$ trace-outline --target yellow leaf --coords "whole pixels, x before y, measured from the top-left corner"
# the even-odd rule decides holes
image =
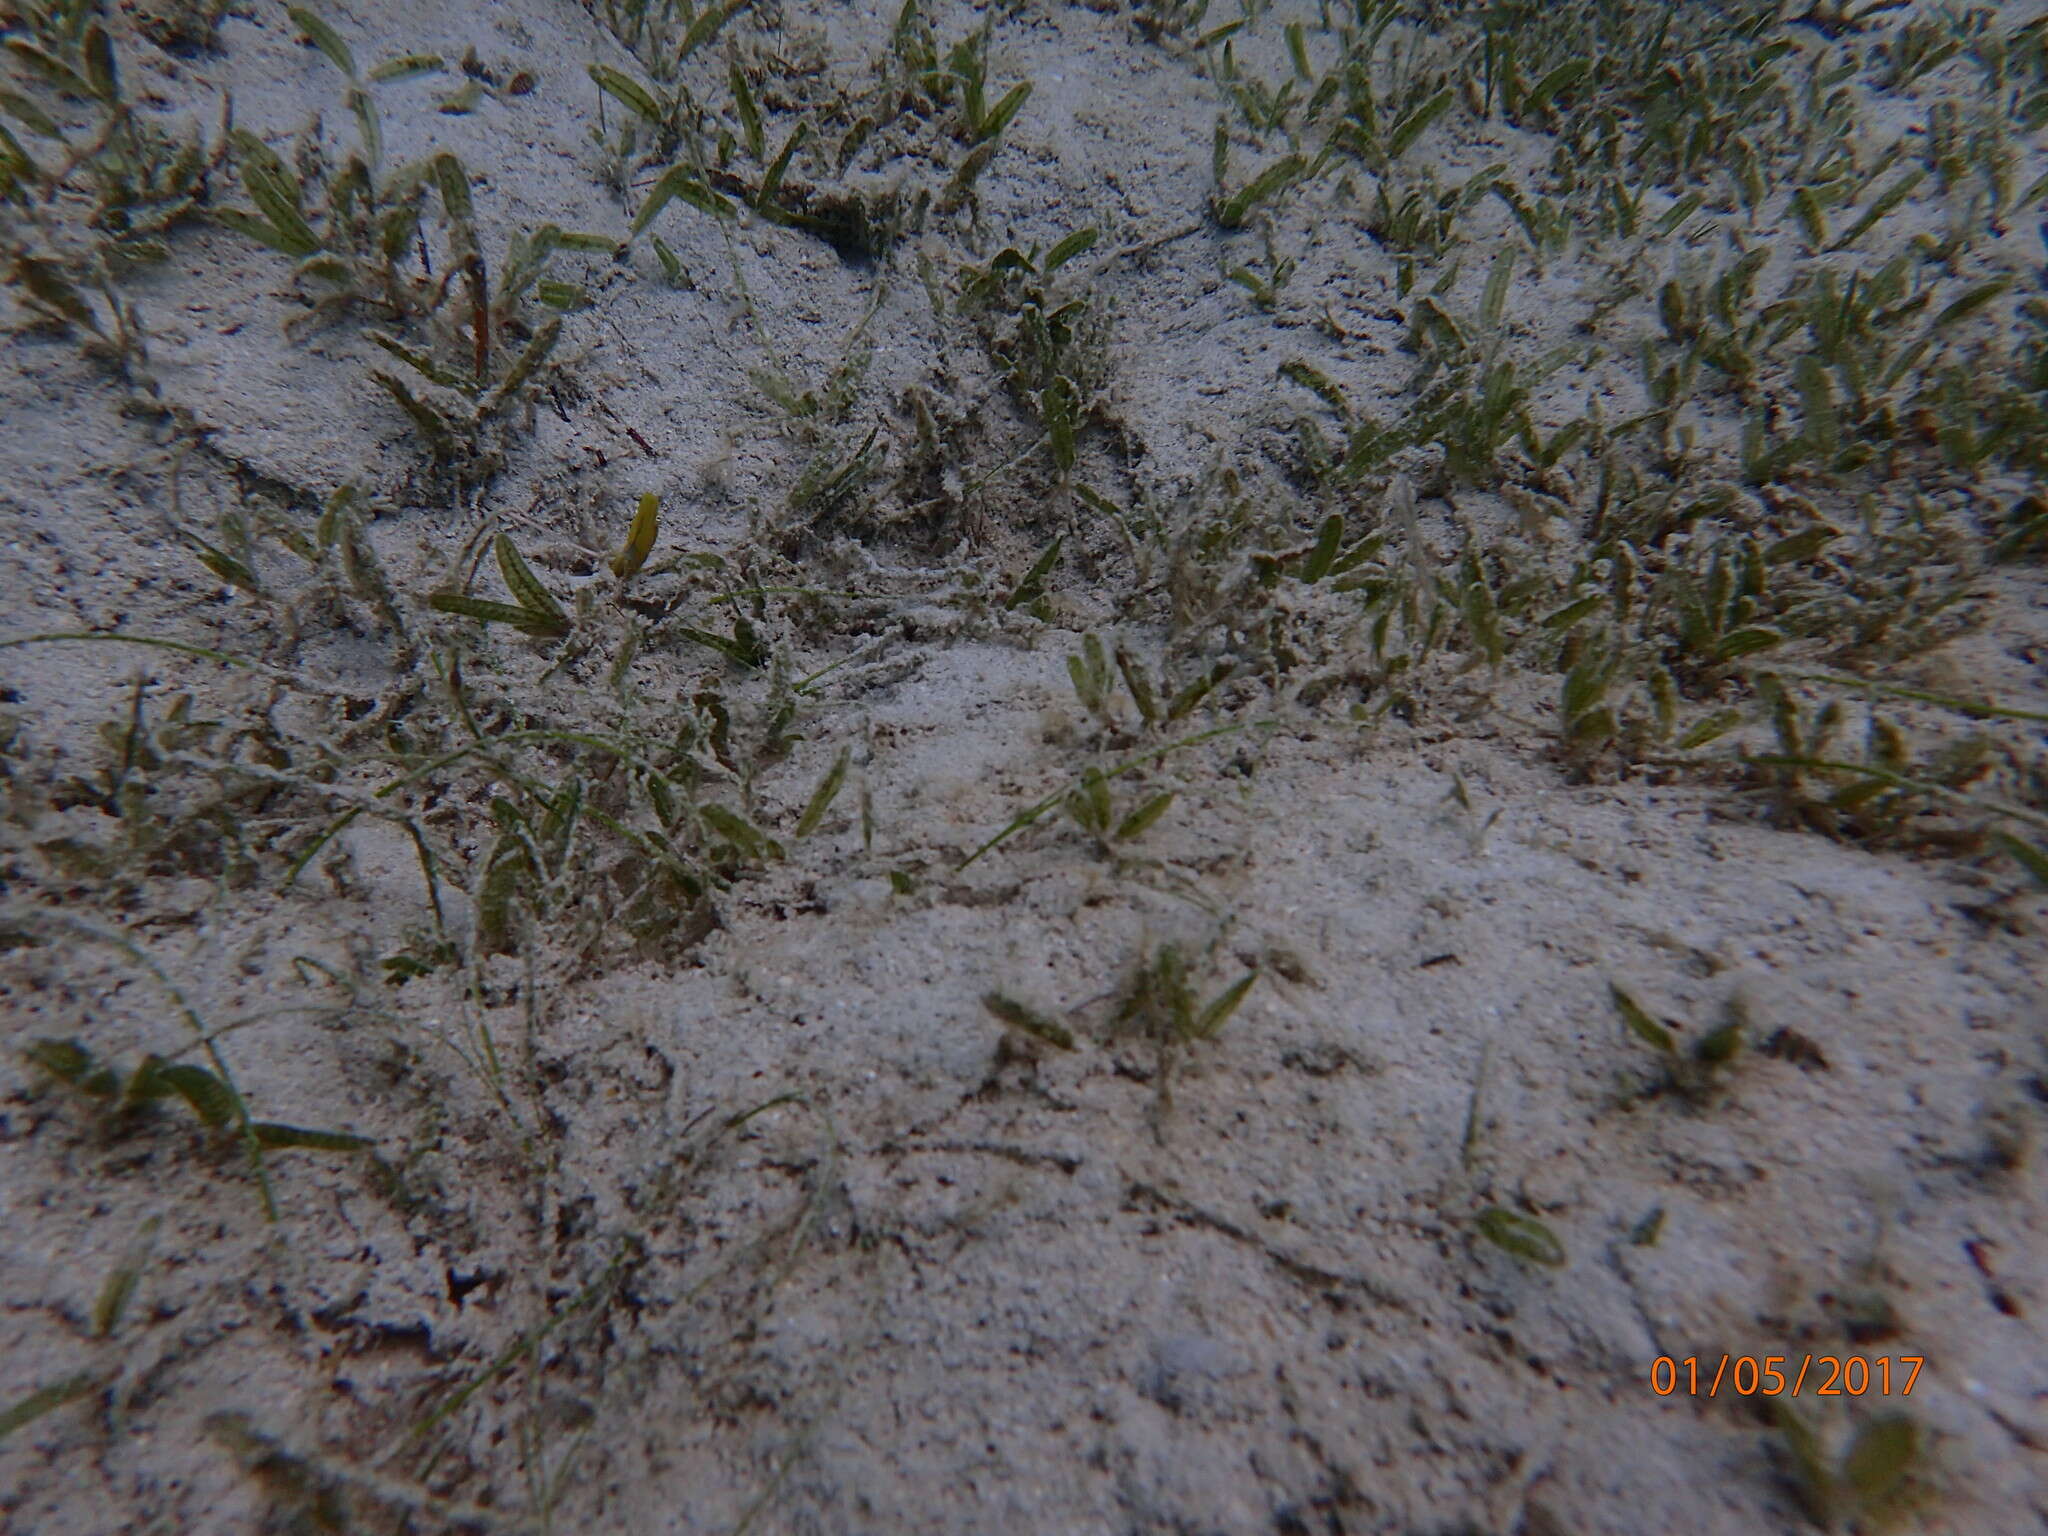
[[[623,580],[635,575],[645,563],[656,541],[659,521],[659,498],[654,492],[642,494],[626,543],[610,562],[613,573]]]

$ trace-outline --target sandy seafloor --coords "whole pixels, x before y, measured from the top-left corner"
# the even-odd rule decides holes
[[[1121,858],[1054,814],[962,865],[1026,806],[1150,743],[1125,695],[1116,740],[1092,725],[1067,676],[1085,631],[1157,642],[1122,540],[1034,466],[999,480],[1028,429],[967,327],[938,320],[920,273],[1101,229],[1072,279],[1109,313],[1102,417],[1084,433],[1079,471],[1118,496],[1188,494],[1214,466],[1263,451],[1312,400],[1275,370],[1302,358],[1363,403],[1393,401],[1410,372],[1390,254],[1362,231],[1372,177],[1318,182],[1233,234],[1208,217],[1219,88],[1203,58],[1111,3],[1015,6],[992,22],[988,93],[1035,82],[963,207],[869,261],[750,213],[728,227],[679,200],[653,224],[695,285],[671,285],[644,236],[624,259],[567,251],[551,269],[588,290],[496,473],[458,491],[432,477],[358,315],[307,316],[286,257],[198,217],[122,283],[144,326],[156,409],[8,290],[0,395],[0,637],[112,629],[232,653],[375,706],[397,674],[375,612],[351,595],[300,600],[305,563],[259,536],[263,598],[221,582],[179,535],[255,505],[310,526],[337,485],[364,488],[367,532],[419,634],[464,631],[480,688],[556,721],[609,718],[608,656],[549,671],[550,645],[420,604],[482,518],[510,531],[559,596],[610,591],[602,566],[641,492],[662,496],[662,556],[772,543],[814,447],[749,380],[767,362],[821,382],[865,313],[874,353],[838,438],[908,459],[920,394],[971,461],[936,468],[957,523],[888,522],[795,550],[810,585],[897,593],[845,625],[774,630],[802,677],[795,741],[743,789],[786,853],[719,889],[706,931],[583,965],[537,926],[525,951],[395,984],[382,966],[430,921],[419,864],[401,827],[361,817],[287,890],[280,855],[243,880],[164,859],[126,875],[58,868],[49,843],[111,836],[92,795],[50,788],[110,771],[101,726],[193,694],[192,717],[296,707],[272,673],[115,644],[41,643],[0,652],[11,729],[0,1016],[0,1398],[84,1383],[0,1444],[0,1530],[30,1533],[454,1530],[1129,1533],[1339,1532],[1738,1536],[1812,1529],[1783,1432],[1759,1401],[1652,1389],[1658,1358],[1921,1359],[1911,1395],[1800,1399],[1832,1456],[1877,1415],[1905,1411],[1920,1439],[1900,1528],[1991,1536],[2048,1528],[2048,1068],[2043,905],[2014,866],[1790,828],[1730,777],[1573,765],[1556,748],[1554,675],[1445,666],[1422,707],[1360,726],[1339,704],[1247,692],[1186,723],[1243,728],[1131,776],[1179,798]],[[449,148],[469,167],[484,250],[545,223],[622,238],[632,222],[599,136],[622,122],[585,67],[639,68],[614,35],[569,0],[350,0],[323,13],[360,59],[472,50],[492,90],[450,115],[456,72],[375,85],[388,164]],[[315,113],[332,153],[352,140],[341,75],[268,0],[232,7],[212,48],[156,44],[145,5],[107,7],[125,88],[155,120],[247,128],[285,155]],[[271,1152],[272,1223],[232,1136],[206,1136],[178,1098],[118,1125],[20,1055],[37,1038],[204,1062],[170,987],[206,1024],[257,1117],[373,1137],[372,1155]],[[2048,610],[2038,558],[1983,571],[1969,628],[1873,675],[2048,710]],[[812,50],[825,79],[865,80],[896,16],[865,3],[794,0],[736,18],[686,80],[718,109],[729,48]],[[1161,1058],[1109,1017],[1137,962],[1169,942],[1193,958],[1205,998],[1251,968],[1260,978],[1217,1037]],[[1659,1064],[1616,1015],[1617,984],[1691,1041],[1739,1007],[1750,1049],[1704,1102],[1644,1092]],[[1598,256],[1582,238],[1515,273],[1505,324],[1532,354],[1572,336]],[[1459,109],[1411,152],[1452,184],[1488,162],[1540,170],[1545,136]],[[1641,302],[1612,314],[1609,352],[1543,397],[1639,407]],[[672,643],[629,663],[642,701],[753,686],[712,650]],[[1976,89],[1962,62],[1864,104],[1875,143]],[[961,572],[1004,592],[1060,531],[1069,542],[1042,604],[960,603]],[[1420,465],[1424,533],[1516,515],[1487,488],[1439,499]],[[991,989],[1068,1020],[1074,1051],[1007,1033],[981,1002]],[[1489,1207],[1542,1222],[1563,1262],[1529,1263],[1478,1235]],[[1471,313],[1509,216],[1486,202],[1448,303]],[[1274,5],[1241,33],[1241,60],[1283,79],[1285,24],[1317,9]],[[2038,206],[1985,259],[2039,292]],[[1787,28],[1797,49],[1883,47],[1915,10],[1851,34]],[[1298,263],[1268,310],[1226,273],[1278,255]],[[809,837],[789,831],[844,746],[851,777]],[[2030,482],[1992,466],[1957,505],[2010,503]],[[102,1338],[95,1308],[133,1255],[135,1294]],[[1945,214],[1924,191],[1885,228],[1899,241]],[[966,36],[981,13],[935,7],[940,38]],[[1280,153],[1239,132],[1233,176]],[[2019,142],[2024,186],[2045,168],[2039,136]],[[795,117],[762,91],[771,149]],[[284,808],[237,810],[258,842]],[[226,167],[211,202],[248,205]]]

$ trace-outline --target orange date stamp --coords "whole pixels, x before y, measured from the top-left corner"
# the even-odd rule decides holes
[[[1924,1356],[1804,1356],[1658,1357],[1651,1366],[1650,1383],[1655,1394],[1717,1397],[1723,1389],[1736,1396],[1910,1396],[1924,1363]]]

